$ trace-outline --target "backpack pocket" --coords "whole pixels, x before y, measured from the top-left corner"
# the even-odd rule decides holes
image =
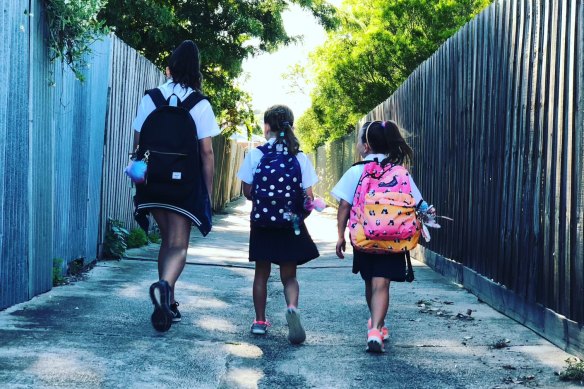
[[[153,150],[148,150],[145,154],[147,157],[147,182],[158,183],[165,183],[182,184],[192,182],[194,175],[194,166],[189,166],[189,155],[185,153],[164,152]]]
[[[416,214],[413,200],[411,195],[397,192],[382,192],[369,195],[365,198],[362,216],[364,232],[366,239],[388,241],[397,239],[402,240],[410,238],[419,232],[419,225]]]

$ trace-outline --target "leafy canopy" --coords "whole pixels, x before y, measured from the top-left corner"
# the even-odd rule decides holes
[[[432,55],[442,43],[489,4],[491,0],[345,0],[340,18],[340,27],[329,34],[327,41],[310,56],[315,76],[311,107],[298,122],[297,128],[305,149],[313,149],[325,143],[342,137],[352,130],[357,122],[368,112],[391,95],[423,61]]]
[[[211,97],[217,115],[223,128],[230,132],[234,131],[236,125],[245,124],[250,132],[254,121],[249,95],[236,86],[235,80],[241,73],[242,61],[249,56],[272,51],[297,39],[288,35],[283,27],[282,14],[291,3],[295,3],[312,12],[326,29],[332,29],[337,25],[336,10],[323,0],[120,0],[109,0],[107,5],[100,15],[115,31],[118,36],[160,67],[164,67],[174,47],[187,38],[197,43],[201,53],[204,92]]]

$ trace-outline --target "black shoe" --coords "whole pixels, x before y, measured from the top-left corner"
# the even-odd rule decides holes
[[[168,331],[171,326],[174,315],[170,307],[170,287],[167,281],[161,280],[152,284],[150,288],[150,297],[154,306],[154,310],[151,317],[151,321],[153,326],[157,331],[164,332]]]
[[[179,310],[178,309],[179,303],[175,301],[176,302],[172,304],[171,303],[170,308],[173,314],[172,322],[174,323],[182,321],[181,320],[181,315]]]

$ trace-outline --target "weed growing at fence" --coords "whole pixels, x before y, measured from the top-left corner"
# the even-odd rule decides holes
[[[135,228],[130,231],[130,232],[127,239],[127,247],[128,249],[141,247],[147,244],[148,244],[148,238],[146,234],[142,228]]]
[[[103,254],[105,258],[118,259],[123,256],[127,247],[127,239],[130,233],[124,226],[123,222],[114,219],[108,218],[107,225],[107,230],[104,243],[104,250]]]
[[[559,373],[560,380],[565,381],[578,381],[582,383],[584,382],[584,361],[577,358],[570,358],[565,361],[569,364],[568,365],[565,370]]]
[[[52,282],[53,286],[58,286],[64,283],[65,279],[63,273],[63,259],[61,258],[53,258],[52,278]]]
[[[150,239],[150,242],[157,244],[161,242],[161,239],[160,234],[158,230],[157,230],[150,232],[150,234],[148,236],[149,241]]]
[[[84,81],[83,69],[87,67],[87,56],[91,51],[91,44],[110,31],[104,22],[97,19],[98,12],[106,5],[107,0],[44,0],[46,11],[49,34],[48,40],[50,61],[61,60],[68,65],[80,81]]]

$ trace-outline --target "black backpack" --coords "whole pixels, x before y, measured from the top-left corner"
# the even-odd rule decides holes
[[[192,196],[193,192],[200,193],[203,185],[199,147],[196,125],[189,111],[199,102],[207,98],[198,91],[193,92],[182,102],[177,98],[178,106],[169,106],[172,95],[167,101],[160,90],[157,88],[145,91],[153,100],[156,108],[146,119],[142,127],[136,158],[147,162],[147,170],[145,183],[137,184],[137,190],[141,196],[164,203],[174,203],[183,201]]]

